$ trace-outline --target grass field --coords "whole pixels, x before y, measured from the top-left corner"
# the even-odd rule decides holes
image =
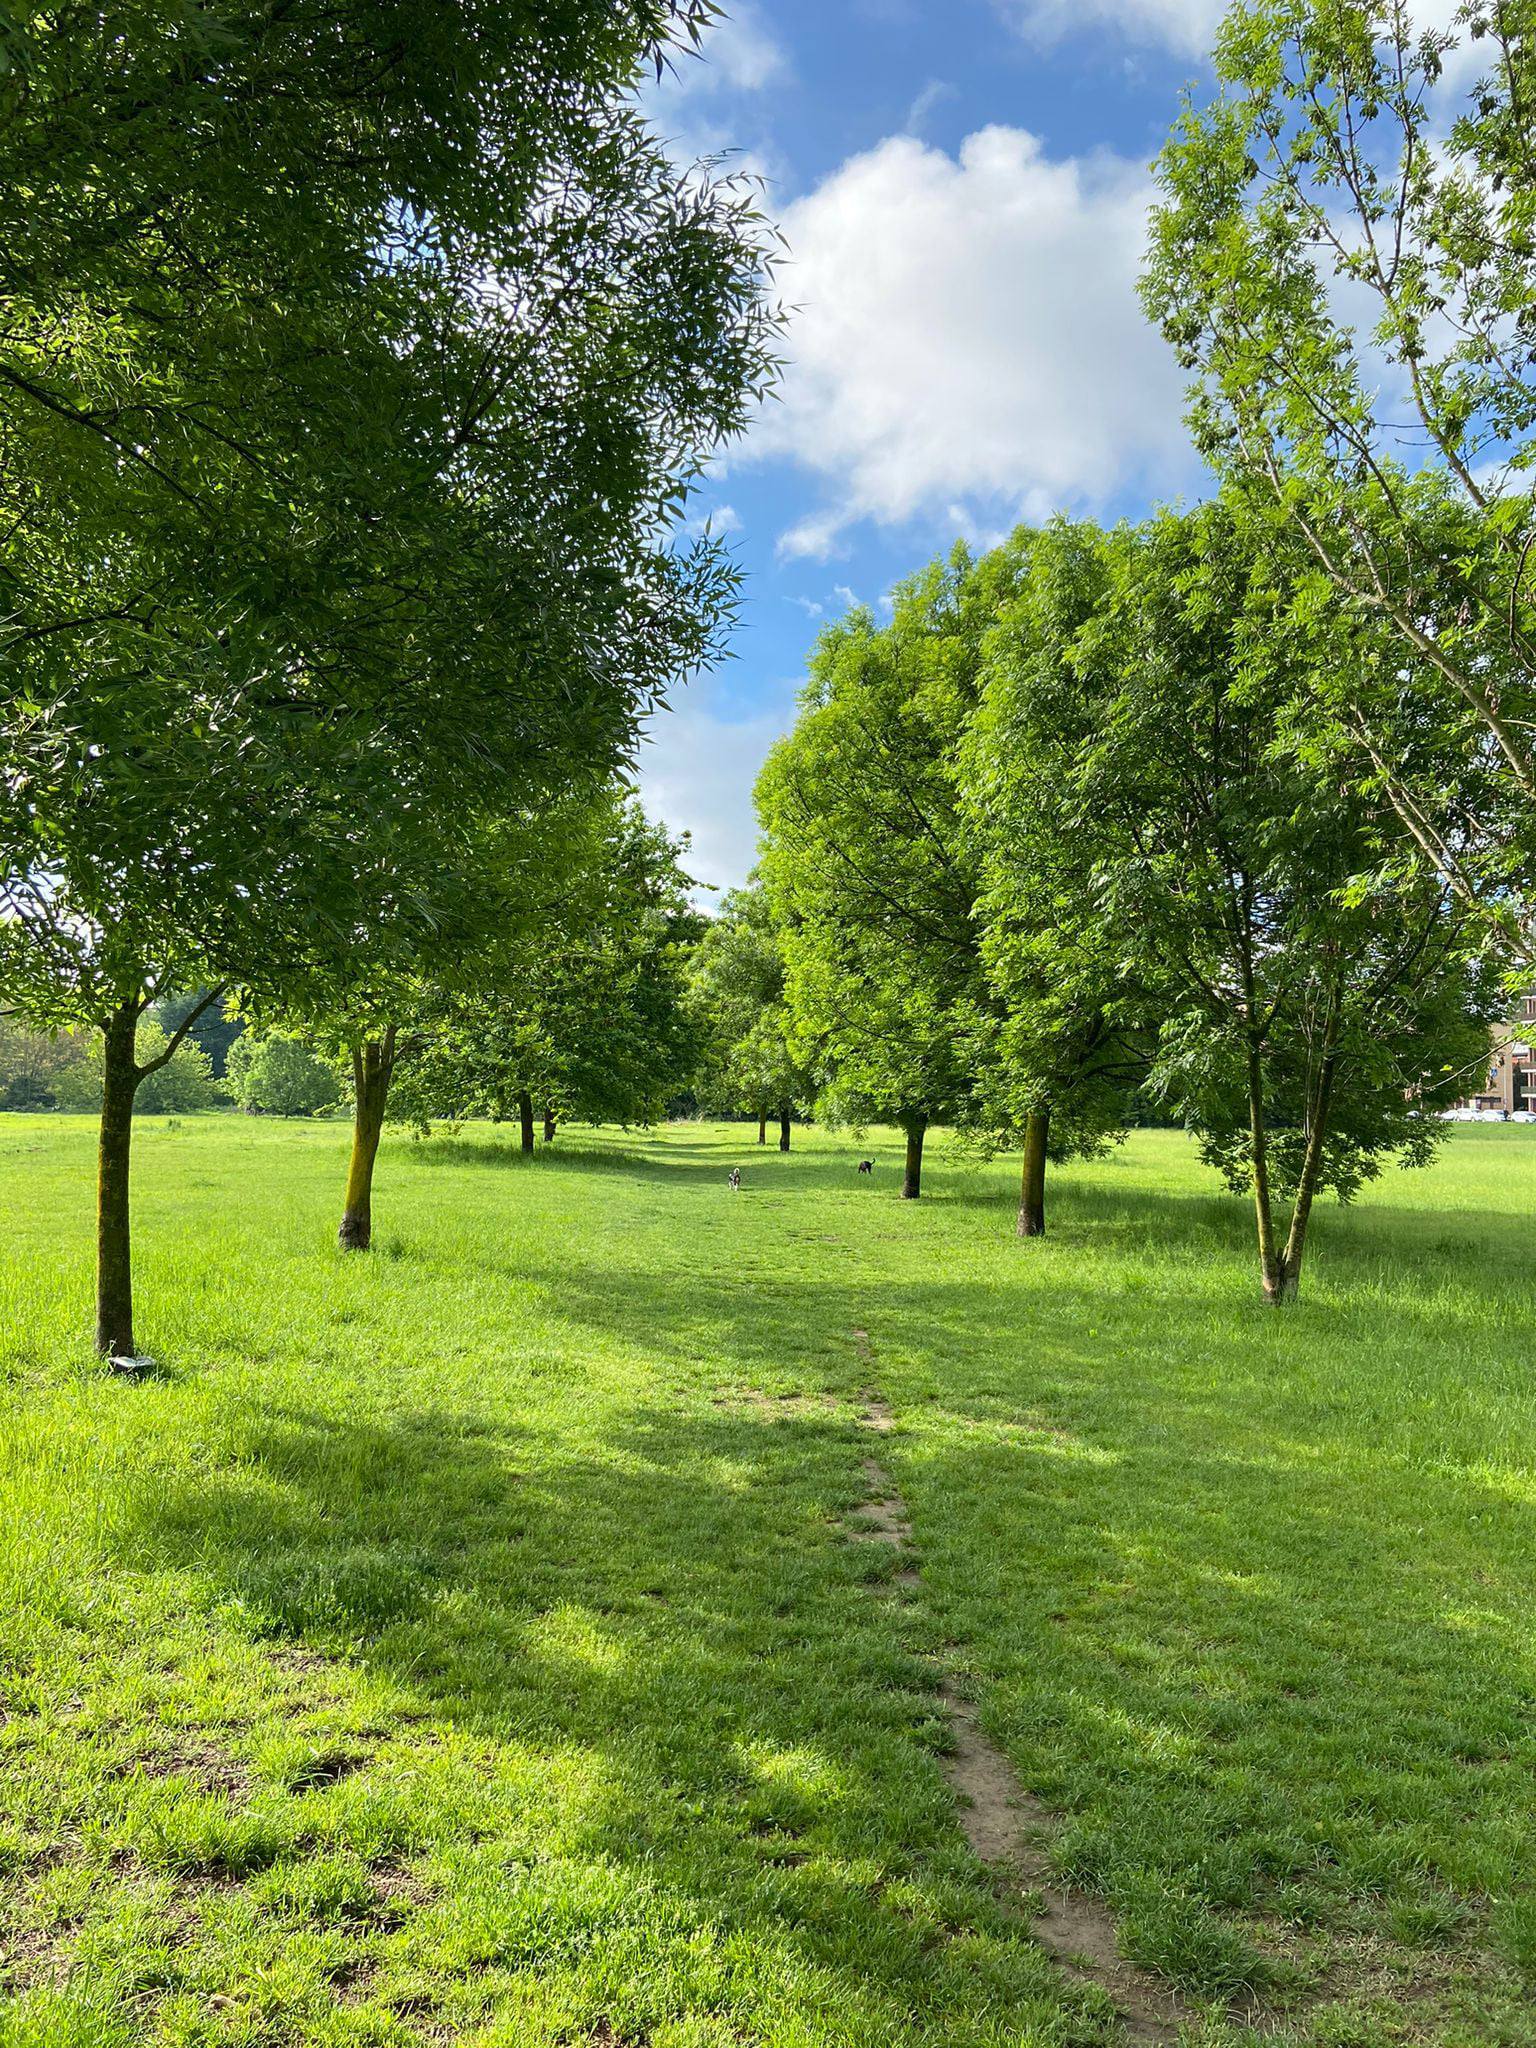
[[[138,1386],[107,1379],[88,1359],[91,1132],[77,1120],[0,1118],[0,1469],[3,2048],[459,2043],[578,2048],[1108,2048],[1118,2030],[1103,1996],[1071,1985],[1031,1940],[1025,1903],[972,1858],[942,1768],[947,1673],[1031,1788],[1060,1813],[1056,1869],[1111,1905],[1126,1953],[1171,1978],[1206,2015],[1191,2031],[1213,2041],[1536,2043],[1536,1129],[1458,1129],[1432,1173],[1389,1176],[1351,1212],[1324,1212],[1300,1310],[1259,1306],[1247,1210],[1218,1192],[1180,1135],[1141,1133],[1117,1157],[1057,1175],[1048,1242],[1013,1239],[1014,1170],[936,1154],[922,1204],[899,1204],[896,1142],[861,1182],[853,1143],[812,1133],[787,1160],[711,1126],[561,1140],[526,1164],[501,1133],[387,1145],[372,1259],[334,1253],[344,1131],[207,1117],[139,1132],[140,1333],[164,1374]],[[876,1386],[896,1416],[879,1456],[904,1495],[923,1580],[911,1598],[881,1597],[893,1558],[846,1536],[866,1486],[862,1396]]]

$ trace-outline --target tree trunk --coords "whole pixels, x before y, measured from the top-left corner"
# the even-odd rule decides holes
[[[919,1117],[906,1123],[906,1149],[904,1175],[901,1190],[902,1200],[920,1199],[924,1142],[927,1125],[927,1117]]]
[[[759,1129],[758,1144],[766,1147],[767,1137],[767,1120],[766,1113],[760,1113],[759,1120]]]
[[[1282,1279],[1285,1292],[1276,1299],[1291,1300],[1297,1298],[1311,1208],[1322,1168],[1335,1074],[1335,1057],[1331,1043],[1334,1033],[1330,1028],[1330,1045],[1322,1061],[1317,1088],[1309,1105],[1310,1123],[1307,1146],[1294,1204],[1291,1223],[1282,1263]]]
[[[1022,1238],[1042,1237],[1046,1234],[1045,1195],[1050,1112],[1043,1109],[1027,1117],[1024,1143],[1021,1200],[1017,1223],[1017,1234]]]
[[[535,1120],[533,1102],[530,1094],[526,1091],[521,1091],[517,1099],[521,1136],[521,1151],[526,1154],[532,1154],[535,1149]]]
[[[782,1154],[791,1151],[791,1106],[785,1103],[780,1110],[780,1133],[779,1148]]]
[[[130,1183],[133,1104],[140,1079],[135,1048],[141,1006],[137,1001],[124,1001],[111,1012],[104,1026],[103,1095],[99,1139],[96,1350],[107,1358],[129,1358],[135,1355],[132,1285]]]
[[[543,1122],[543,1134],[545,1143],[550,1144],[554,1142],[557,1130],[557,1121],[553,1110],[551,1106],[546,1105]]]
[[[1284,1260],[1276,1247],[1268,1171],[1267,1132],[1264,1113],[1262,1059],[1258,1045],[1250,1044],[1247,1057],[1253,1184],[1264,1300],[1275,1306],[1295,1298],[1296,1288],[1294,1277],[1287,1274]]]
[[[371,1248],[371,1196],[374,1168],[381,1137],[395,1057],[396,1029],[390,1027],[382,1040],[370,1040],[352,1049],[355,1098],[353,1140],[342,1220],[338,1235],[339,1246],[346,1251],[365,1251]]]

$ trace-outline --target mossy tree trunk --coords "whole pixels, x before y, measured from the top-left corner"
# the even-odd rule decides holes
[[[1041,1110],[1030,1114],[1026,1120],[1020,1206],[1017,1224],[1018,1235],[1022,1238],[1042,1237],[1046,1234],[1045,1194],[1050,1124],[1050,1111]]]
[[[371,1199],[374,1171],[395,1064],[397,1039],[396,1027],[390,1026],[381,1038],[367,1040],[352,1049],[355,1100],[353,1138],[343,1214],[337,1239],[342,1250],[363,1252],[371,1248],[372,1230]]]
[[[98,1153],[97,1250],[95,1345],[102,1357],[127,1359],[136,1355],[131,1244],[132,1119],[140,1083],[170,1063],[199,1019],[224,995],[221,988],[209,991],[168,1038],[161,1056],[141,1066],[137,1054],[138,1027],[151,999],[141,985],[114,1005],[98,1023],[103,1035],[103,1084]]]
[[[928,1120],[925,1116],[916,1116],[905,1121],[906,1145],[904,1173],[901,1190],[902,1200],[917,1200],[921,1195],[924,1144]]]
[[[759,1146],[766,1146],[767,1140],[767,1117],[765,1111],[760,1111],[759,1118],[758,1142]]]
[[[131,1250],[131,1149],[133,1108],[141,1077],[136,1056],[137,1028],[143,1005],[135,998],[115,1006],[104,1023],[103,1091],[98,1154],[96,1349],[102,1356],[127,1358],[135,1355]]]
[[[791,1149],[792,1114],[790,1105],[786,1103],[781,1106],[779,1114],[780,1128],[779,1150],[783,1153],[788,1153]]]

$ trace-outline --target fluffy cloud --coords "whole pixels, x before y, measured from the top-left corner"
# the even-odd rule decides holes
[[[768,750],[793,722],[797,684],[783,684],[772,692],[768,707],[747,718],[734,718],[718,683],[705,678],[679,694],[675,708],[651,718],[639,762],[640,796],[649,815],[693,836],[689,870],[700,883],[700,901],[709,902],[709,890],[735,887],[744,881],[756,858],[758,829],[752,799],[753,787]]]
[[[1134,43],[1164,47],[1184,55],[1203,56],[1211,49],[1217,27],[1225,10],[1220,0],[999,0],[1000,10],[1008,20],[1034,40],[1049,45],[1071,33],[1113,27]]]
[[[849,524],[864,517],[893,523],[977,501],[1018,516],[1041,517],[1060,505],[1101,506],[1125,488],[1170,492],[1195,473],[1182,426],[1183,389],[1175,363],[1141,313],[1135,292],[1150,192],[1145,171],[1109,154],[1053,160],[1027,131],[993,126],[968,138],[957,160],[911,136],[892,138],[851,161],[781,215],[790,254],[782,283],[797,311],[788,339],[790,364],[782,397],[754,434],[748,453],[789,457],[827,481],[827,499],[782,538],[789,556],[826,556]]]

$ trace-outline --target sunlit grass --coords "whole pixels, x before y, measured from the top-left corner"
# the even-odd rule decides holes
[[[960,1673],[1027,1783],[1062,1812],[1061,1871],[1111,1901],[1132,1952],[1218,2007],[1256,1991],[1300,2041],[1536,2042],[1524,1972],[1536,1983],[1536,1648],[1531,1561],[1536,1534],[1535,1129],[1461,1129],[1431,1174],[1390,1175],[1351,1212],[1323,1214],[1301,1309],[1279,1316],[1258,1304],[1249,1222],[1176,1134],[1142,1133],[1116,1158],[1059,1175],[1044,1244],[1012,1238],[1013,1171],[938,1153],[924,1204],[897,1202],[897,1145],[877,1138],[874,1183],[853,1173],[870,1148],[815,1134],[784,1160],[739,1128],[566,1138],[528,1166],[503,1132],[390,1143],[381,1167],[375,1257],[345,1260],[332,1247],[346,1134],[339,1127],[196,1118],[139,1134],[140,1331],[163,1376],[129,1387],[88,1358],[91,1139],[83,1122],[0,1118],[4,1790],[0,1850],[10,1992],[0,2018],[6,2046],[462,2042],[683,2048],[981,2048],[1112,2039],[1102,2003],[1066,1987],[968,1854],[941,1771],[940,1670]],[[871,1592],[891,1561],[842,1540],[863,1485],[857,1397],[875,1377],[899,1420],[880,1452],[907,1497],[925,1584],[910,1607]]]

